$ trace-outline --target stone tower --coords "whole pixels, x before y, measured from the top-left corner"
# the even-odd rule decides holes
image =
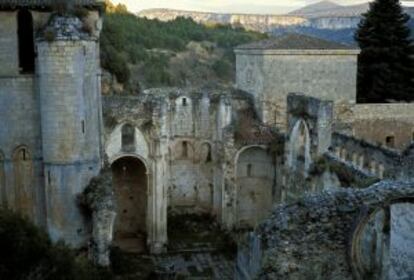
[[[47,226],[52,239],[63,239],[75,246],[82,242],[87,233],[82,216],[76,204],[76,194],[80,193],[92,177],[97,175],[101,167],[101,120],[100,73],[98,32],[87,33],[80,19],[76,17],[60,16],[54,16],[44,30],[43,35],[37,39],[37,61],[38,85],[40,97],[41,129],[44,166],[46,208],[47,214]]]
[[[100,90],[99,36],[102,25],[102,1],[90,0],[76,0],[75,5],[58,12],[54,11],[55,1],[45,0],[33,0],[23,1],[1,0],[0,5],[0,197],[1,205],[21,213],[39,226],[46,228],[53,240],[61,239],[74,246],[83,246],[90,234],[90,229],[77,204],[77,196],[88,184],[91,178],[99,173],[102,165],[102,114]]]

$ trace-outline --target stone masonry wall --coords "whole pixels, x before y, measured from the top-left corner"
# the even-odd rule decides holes
[[[361,190],[352,189],[324,192],[320,194],[308,195],[296,203],[279,205],[275,207],[272,216],[255,231],[255,235],[260,241],[258,246],[256,238],[249,237],[250,241],[239,251],[245,256],[238,256],[236,279],[293,279],[297,280],[306,279],[353,279],[353,264],[348,256],[352,246],[352,239],[355,227],[364,215],[377,208],[385,207],[393,200],[414,196],[414,184],[390,181],[383,181],[369,188]],[[261,270],[257,273],[258,261],[261,265]],[[249,256],[259,257],[259,260],[249,258]],[[399,278],[385,278],[389,279],[401,279]],[[259,247],[261,252],[256,252]]]
[[[394,137],[394,146],[396,149],[403,150],[409,146],[414,140],[414,104],[408,103],[409,104],[398,103],[396,104],[357,104],[353,109],[353,135],[357,138],[363,139],[370,142],[380,144],[386,147],[386,139],[389,135]]]
[[[17,27],[17,12],[0,12],[0,65],[2,66],[0,69],[0,76],[13,76],[19,74],[18,63],[18,52],[15,50],[18,50]]]
[[[356,53],[351,51],[323,52],[302,50],[298,51],[236,51],[237,87],[251,93],[257,98],[256,105],[264,122],[275,125],[284,130],[286,126],[286,99],[288,94],[292,92],[304,93],[307,95],[327,100],[333,100],[337,103],[343,103],[356,104],[356,80],[357,58]]]

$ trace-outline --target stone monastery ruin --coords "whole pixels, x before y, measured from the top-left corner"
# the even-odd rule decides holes
[[[221,227],[229,231],[247,232],[255,229],[239,246],[235,278],[240,279],[350,279],[414,279],[414,183],[409,183],[414,176],[414,104],[356,104],[356,75],[359,50],[314,38],[291,34],[267,41],[240,46],[236,50],[237,77],[234,88],[172,88],[150,89],[137,96],[101,97],[101,73],[99,57],[99,37],[102,26],[103,2],[91,0],[74,1],[88,10],[86,15],[61,16],[53,12],[53,0],[0,0],[0,204],[24,215],[48,232],[54,241],[62,239],[74,247],[85,247],[92,241],[98,263],[108,264],[108,246],[113,244],[127,250],[132,248],[156,254],[166,252],[168,241],[167,226],[169,213],[207,213],[215,216]],[[104,184],[108,190],[97,200],[91,201],[92,216],[86,215],[80,206],[79,197],[86,189],[92,191]]]

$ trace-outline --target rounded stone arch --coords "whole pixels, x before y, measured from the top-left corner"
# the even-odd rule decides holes
[[[140,155],[132,153],[122,153],[115,155],[108,160],[110,166],[111,165],[116,161],[122,158],[128,157],[132,158],[136,158],[136,159],[141,161],[144,165],[147,171],[146,175],[147,174],[151,174],[151,160],[149,159],[147,159]]]
[[[237,163],[239,159],[241,154],[247,150],[249,149],[256,148],[261,149],[265,151],[267,150],[267,147],[264,145],[249,145],[244,147],[243,147],[237,151],[235,156],[234,163],[234,175],[236,178],[237,174]]]
[[[414,258],[406,256],[414,256],[414,237],[406,238],[408,236],[412,236],[412,226],[414,223],[414,197],[404,197],[386,202],[381,206],[366,211],[357,224],[351,238],[349,254],[353,274],[356,280],[371,279],[382,279],[384,272],[386,276],[399,274],[401,270],[412,269],[404,272],[414,276],[414,267],[410,266]],[[389,262],[394,264],[388,267]]]
[[[204,141],[200,143],[199,148],[199,158],[201,163],[210,163],[214,161],[215,157],[214,158],[213,148],[213,144],[209,141]]]
[[[290,135],[288,157],[288,166],[294,170],[303,172],[306,177],[311,164],[311,157],[310,150],[311,142],[309,126],[304,119],[299,119],[295,124],[292,130]]]
[[[134,155],[138,156],[142,159],[148,159],[150,154],[150,147],[147,135],[144,134],[137,126],[132,124],[132,122],[126,122],[121,123],[116,126],[108,136],[106,140],[105,147],[105,153],[111,163],[115,158],[120,157],[124,155]],[[123,146],[123,135],[122,131],[125,127],[129,127],[128,131],[129,133],[132,126],[134,128],[133,133],[133,145],[127,145],[126,150]],[[131,139],[125,139],[130,141]],[[130,136],[132,136],[130,132]]]
[[[193,103],[192,98],[186,95],[181,95],[175,99],[175,102],[176,108],[190,106],[188,107],[192,107]]]
[[[178,139],[172,143],[172,144],[169,148],[173,147],[174,148],[170,149],[171,152],[171,156],[172,160],[194,160],[195,152],[195,143],[190,139],[184,138],[180,138],[182,139]]]
[[[27,145],[19,145],[13,150],[12,155],[12,160],[15,161],[22,159],[25,160],[30,160],[32,157],[32,155]]]
[[[275,170],[273,159],[266,146],[258,145],[252,145],[241,148],[235,155],[234,176],[235,180],[236,222],[237,227],[242,228],[253,228],[263,220],[270,213],[273,200],[273,194]]]

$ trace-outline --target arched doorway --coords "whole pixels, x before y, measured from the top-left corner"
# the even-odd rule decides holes
[[[132,252],[141,253],[146,251],[147,232],[146,220],[147,214],[147,192],[148,184],[147,171],[143,162],[136,157],[127,156],[116,160],[112,165],[113,182],[115,195],[117,204],[117,217],[115,222],[114,237],[114,245],[126,251]]]

